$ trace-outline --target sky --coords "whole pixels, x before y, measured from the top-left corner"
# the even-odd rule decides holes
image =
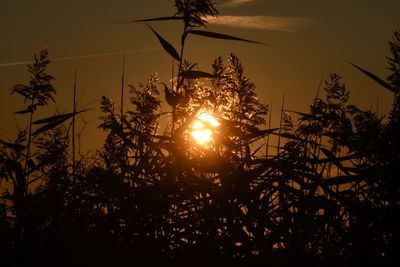
[[[192,36],[188,40],[186,56],[193,62],[197,62],[201,70],[210,71],[213,60],[219,56],[226,59],[232,51],[240,58],[245,68],[245,73],[256,86],[261,101],[268,104],[272,103],[273,124],[278,124],[279,111],[283,94],[285,94],[285,109],[301,111],[306,111],[316,94],[321,77],[327,78],[331,72],[340,74],[351,93],[351,101],[363,109],[378,108],[381,115],[388,112],[393,99],[391,93],[381,88],[341,59],[346,59],[384,78],[388,76],[385,56],[389,55],[388,43],[396,29],[400,27],[400,0],[338,0],[334,1],[314,0],[222,0],[216,1],[220,16],[209,20],[208,30],[232,35],[261,42],[268,45],[257,45],[239,42],[208,39]],[[145,83],[151,73],[158,73],[161,82],[168,82],[171,72],[171,58],[161,48],[154,34],[142,23],[112,23],[122,21],[172,15],[174,11],[173,0],[80,0],[0,0],[0,138],[11,140],[17,129],[26,127],[28,117],[12,114],[23,107],[23,98],[9,94],[14,85],[30,81],[26,65],[40,49],[48,48],[52,62],[47,71],[57,79],[54,83],[57,91],[56,102],[35,115],[38,119],[59,112],[70,112],[72,105],[72,93],[75,69],[77,73],[79,108],[86,106],[95,109],[79,117],[83,149],[93,150],[100,147],[103,136],[97,128],[100,123],[98,107],[102,94],[119,102],[122,67],[122,54],[126,53],[125,84]],[[178,49],[182,27],[180,22],[152,22],[151,26]]]

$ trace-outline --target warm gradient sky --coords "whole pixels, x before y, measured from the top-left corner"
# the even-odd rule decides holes
[[[375,107],[379,95],[381,112],[387,112],[392,100],[390,93],[380,88],[338,58],[345,58],[383,77],[388,75],[384,57],[388,55],[387,41],[391,39],[393,31],[400,26],[400,0],[338,0],[334,1],[316,0],[221,0],[217,2],[221,17],[212,20],[208,30],[220,32],[268,43],[268,46],[253,45],[245,43],[190,37],[186,54],[192,61],[197,62],[202,70],[209,71],[213,59],[220,55],[226,58],[232,51],[241,58],[248,77],[256,84],[262,101],[274,104],[273,112],[277,116],[282,94],[286,93],[286,109],[305,111],[315,95],[321,76],[334,72],[341,74],[352,93],[353,102],[364,108]],[[28,82],[26,64],[17,64],[32,60],[33,53],[45,47],[49,48],[51,57],[54,61],[48,71],[56,77],[57,103],[38,116],[52,115],[56,111],[70,111],[74,70],[78,71],[78,94],[82,96],[79,103],[80,107],[91,102],[91,107],[97,108],[101,95],[106,95],[118,101],[121,76],[122,53],[127,52],[126,82],[130,84],[145,82],[149,73],[159,73],[161,81],[168,81],[171,70],[171,59],[160,47],[158,41],[145,25],[138,23],[116,24],[111,22],[170,15],[174,13],[173,0],[12,0],[0,0],[0,137],[10,137],[15,131],[14,116],[21,127],[25,127],[26,118],[12,115],[23,103],[20,97],[9,95],[14,84]],[[178,48],[181,25],[177,22],[155,22],[151,25]],[[85,143],[88,149],[99,145],[100,138],[95,129],[99,123],[96,119],[100,114],[96,111],[85,115],[84,119],[89,122]]]

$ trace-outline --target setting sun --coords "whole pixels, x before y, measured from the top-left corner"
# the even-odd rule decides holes
[[[220,124],[213,116],[208,113],[204,111],[199,113],[196,117],[198,118],[192,122],[191,129],[192,129],[190,133],[194,139],[198,144],[202,145],[206,144],[212,140],[213,129],[219,126]]]

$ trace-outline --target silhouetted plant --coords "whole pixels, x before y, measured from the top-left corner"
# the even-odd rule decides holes
[[[24,102],[28,101],[29,104],[25,110],[15,112],[18,114],[22,114],[29,113],[30,115],[28,127],[27,146],[26,152],[25,171],[26,179],[28,179],[28,162],[30,158],[32,131],[33,115],[39,106],[46,106],[49,100],[53,100],[54,102],[53,94],[55,94],[55,90],[50,82],[55,78],[45,72],[47,65],[51,62],[47,59],[48,57],[48,53],[47,49],[41,51],[39,56],[35,54],[34,59],[34,63],[28,66],[28,70],[31,75],[31,79],[29,85],[18,84],[13,88],[12,93],[16,93],[24,97]]]
[[[333,73],[325,82],[324,93],[316,97],[307,113],[282,110],[282,129],[265,129],[265,123],[268,107],[258,100],[255,85],[245,76],[243,67],[238,58],[232,53],[225,63],[220,56],[212,64],[213,73],[199,71],[196,64],[182,58],[185,39],[190,34],[233,40],[249,41],[227,35],[198,30],[206,25],[206,16],[217,15],[212,1],[176,0],[177,13],[170,17],[147,19],[140,21],[180,20],[184,22],[181,54],[151,27],[165,50],[179,62],[179,70],[170,89],[162,82],[167,104],[172,106],[172,127],[165,126],[163,108],[156,75],[150,76],[147,83],[130,87],[130,109],[117,110],[112,100],[106,97],[101,99],[101,127],[107,134],[103,147],[92,161],[78,160],[72,171],[68,151],[69,140],[68,129],[62,124],[82,111],[56,115],[29,123],[40,126],[31,135],[22,130],[12,143],[0,139],[0,183],[13,185],[2,189],[0,199],[0,257],[17,265],[52,266],[61,260],[65,266],[90,265],[122,265],[140,263],[180,266],[209,264],[255,266],[268,264],[272,266],[310,265],[315,266],[333,266],[350,263],[383,265],[394,262],[399,244],[398,215],[400,202],[398,178],[400,155],[399,138],[400,128],[395,104],[387,121],[371,111],[360,109],[350,103],[350,94],[339,75]],[[391,72],[387,82],[353,64],[359,70],[396,95],[398,86],[398,32],[390,45],[393,56],[388,59]],[[212,126],[212,121],[202,121],[200,127],[211,127],[213,139],[207,144],[195,142],[191,135],[196,120],[205,111],[212,113],[219,126]],[[31,113],[51,99],[50,75],[43,79],[43,94],[21,113]],[[261,150],[267,145],[261,140],[269,134],[279,135],[282,142],[276,154],[262,155]],[[17,92],[32,101],[32,87],[16,86]],[[45,70],[47,53],[43,53],[42,59],[38,58],[36,64]],[[29,143],[34,147],[35,154],[26,158]],[[209,85],[202,83],[203,78],[211,79]],[[290,113],[296,113],[300,118],[295,121]],[[24,163],[30,167],[24,172]]]

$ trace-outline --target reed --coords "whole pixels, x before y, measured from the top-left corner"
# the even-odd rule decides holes
[[[272,266],[362,264],[390,265],[397,259],[399,195],[399,123],[396,104],[386,121],[372,111],[362,110],[351,104],[349,91],[338,74],[332,74],[321,84],[308,112],[294,112],[298,120],[292,121],[286,111],[283,96],[279,129],[271,129],[271,112],[266,123],[268,106],[259,101],[255,85],[245,76],[245,70],[238,57],[232,54],[225,60],[220,56],[211,64],[212,72],[205,72],[183,57],[186,37],[191,34],[212,38],[241,41],[254,45],[253,41],[198,29],[207,25],[203,15],[217,15],[212,1],[190,0],[175,0],[177,13],[170,17],[135,20],[135,22],[182,21],[184,26],[180,53],[154,29],[150,27],[160,44],[178,66],[171,88],[159,81],[157,75],[151,75],[146,82],[129,87],[129,105],[123,105],[124,71],[123,67],[120,107],[104,95],[101,101],[101,128],[107,135],[103,146],[92,160],[80,160],[75,164],[75,129],[71,137],[65,124],[70,118],[75,126],[75,116],[86,111],[77,109],[74,96],[72,113],[60,114],[34,121],[33,112],[40,106],[46,106],[55,92],[51,85],[52,77],[44,72],[48,63],[47,52],[43,52],[29,69],[42,87],[18,85],[12,90],[28,100],[28,108],[18,113],[30,113],[28,131],[21,131],[14,141],[0,140],[0,182],[13,185],[13,190],[1,187],[0,206],[0,255],[3,262],[13,262],[18,266],[42,266],[113,265],[139,264],[180,266],[209,264],[251,266],[267,264]],[[189,133],[202,111],[210,112],[218,123],[202,121],[202,127],[212,127],[212,140],[205,144],[196,143]],[[165,104],[171,106],[174,116],[172,130],[163,134],[160,129]],[[384,82],[371,73],[354,65],[360,71],[385,88],[397,88],[395,76]],[[269,153],[269,135],[278,136],[277,153]],[[390,61],[391,66],[398,64],[398,43],[391,42],[391,49],[395,54]],[[161,98],[160,83],[165,93],[165,101]],[[71,138],[73,154],[67,153]],[[74,169],[70,173],[71,156]]]

